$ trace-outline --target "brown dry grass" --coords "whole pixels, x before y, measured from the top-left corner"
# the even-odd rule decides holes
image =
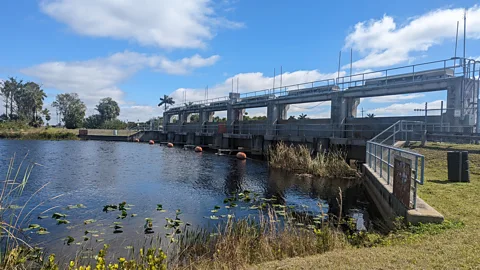
[[[350,248],[328,252],[324,254],[302,258],[300,257],[274,261],[250,267],[254,269],[317,269],[321,268],[328,269],[475,269],[480,268],[480,208],[478,204],[480,193],[480,145],[466,145],[439,143],[428,143],[426,147],[412,146],[412,149],[426,156],[426,182],[424,186],[420,186],[419,196],[443,214],[447,220],[458,220],[464,222],[464,228],[446,230],[435,234],[424,234],[404,242],[385,246],[370,248]],[[471,183],[451,183],[447,181],[447,173],[446,152],[452,149],[471,151],[469,156],[470,160],[471,178]]]

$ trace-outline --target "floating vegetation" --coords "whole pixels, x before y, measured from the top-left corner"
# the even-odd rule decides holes
[[[75,241],[75,239],[71,236],[67,236],[64,241],[64,244],[65,242],[68,246],[69,245]]]
[[[47,216],[38,216],[37,219],[46,219],[49,217]]]
[[[145,219],[144,232],[145,234],[149,234],[154,233],[153,228],[153,220],[151,218],[147,218]]]
[[[117,205],[113,205],[109,204],[111,205],[106,205],[103,207],[103,211],[105,212],[114,211],[118,209]]]
[[[136,217],[138,215],[136,214],[131,214],[131,217]]]
[[[42,235],[49,234],[49,233],[46,228],[41,227],[39,228],[38,229],[36,233],[40,235]]]
[[[38,224],[30,224],[28,227],[23,229],[23,231],[28,231],[34,229],[36,229],[42,227]]]
[[[85,208],[87,207],[82,204],[77,204],[75,205],[69,205],[65,208],[68,210],[81,208]]]
[[[118,215],[117,219],[125,219],[127,216],[128,215],[126,210],[121,210],[121,214],[119,215]]]
[[[160,212],[165,212],[167,211],[163,209],[163,205],[161,204],[157,204],[157,209],[156,210]]]
[[[85,225],[93,223],[97,222],[96,221],[95,219],[87,219],[89,220],[85,220],[84,223]]]
[[[11,205],[7,208],[11,209],[15,209],[13,210],[17,209],[21,209],[22,207],[18,205]]]
[[[67,217],[67,216],[66,214],[58,213],[54,213],[52,216],[53,219],[58,219]]]
[[[69,224],[70,222],[68,220],[64,219],[57,219],[57,225],[64,224]]]

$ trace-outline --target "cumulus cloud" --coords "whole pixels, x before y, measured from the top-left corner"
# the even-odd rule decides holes
[[[21,72],[29,76],[39,79],[39,81],[45,88],[52,88],[64,92],[77,92],[90,108],[97,103],[100,98],[107,97],[111,97],[116,100],[121,104],[125,104],[123,91],[116,86],[126,80],[138,71],[145,68],[149,68],[171,74],[186,74],[194,69],[212,65],[220,58],[216,55],[206,58],[196,55],[190,58],[184,58],[179,60],[173,61],[159,55],[149,55],[126,51],[127,52],[117,53],[105,58],[100,58],[86,61],[66,62],[50,62],[44,63],[23,69]]]
[[[374,103],[386,103],[399,102],[397,101],[416,99],[420,98],[425,97],[425,94],[419,93],[415,93],[413,94],[398,95],[382,96],[363,99],[362,98],[362,102],[363,100]]]
[[[57,20],[68,25],[75,32],[83,35],[99,37],[109,37],[119,39],[133,40],[142,45],[156,46],[164,48],[200,48],[205,47],[205,42],[213,38],[219,28],[236,28],[243,27],[242,23],[231,21],[217,14],[212,0],[183,0],[179,1],[163,0],[124,0],[120,1],[102,0],[44,0],[40,2],[40,7],[43,12]]]
[[[384,107],[366,110],[366,113],[372,113],[378,116],[406,116],[419,115],[419,112],[415,112],[415,109],[422,109],[425,107],[425,103],[417,103],[412,102],[408,103],[397,103]],[[432,102],[428,102],[428,109],[440,109],[442,100],[436,100]],[[438,111],[432,111],[427,114],[430,115],[438,115],[441,113]],[[446,104],[445,102],[444,100],[444,104]],[[424,115],[424,113],[421,114]]]
[[[459,8],[453,9],[441,9],[435,10],[414,18],[409,19],[406,23],[399,25],[392,16],[385,15],[379,20],[371,20],[357,23],[351,33],[346,36],[345,43],[345,48],[352,48],[361,54],[363,58],[353,63],[353,68],[372,68],[389,66],[409,61],[413,59],[412,52],[426,52],[431,46],[442,43],[445,40],[454,40],[456,32],[456,22],[460,21],[460,28],[463,28],[463,17],[464,9]],[[480,7],[476,5],[467,10],[467,37],[473,39],[480,39]]]

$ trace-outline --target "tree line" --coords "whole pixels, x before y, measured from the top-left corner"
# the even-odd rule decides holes
[[[29,81],[27,82],[11,77],[0,84],[0,94],[3,100],[5,109],[5,113],[0,115],[0,120],[7,121],[12,121],[25,122],[34,127],[42,126],[44,123],[42,115],[48,123],[51,119],[51,114],[49,110],[44,107],[44,100],[47,96],[39,84]],[[129,124],[117,119],[120,113],[120,108],[115,100],[109,97],[101,99],[95,109],[98,113],[85,118],[87,108],[85,104],[79,97],[77,93],[65,93],[57,95],[52,105],[56,109],[61,122],[63,122],[65,127],[69,129],[82,128],[80,127],[91,128],[123,129]]]

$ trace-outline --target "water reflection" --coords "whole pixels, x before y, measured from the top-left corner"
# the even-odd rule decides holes
[[[335,181],[296,176],[276,170],[269,170],[265,162],[252,160],[240,161],[230,156],[220,156],[206,152],[196,153],[178,148],[170,148],[154,145],[114,142],[76,141],[24,141],[0,140],[0,173],[5,173],[9,157],[16,153],[19,158],[29,152],[28,160],[44,165],[35,168],[29,182],[21,199],[26,200],[41,186],[50,183],[32,199],[32,205],[60,194],[65,195],[55,200],[46,202],[31,213],[32,221],[48,228],[51,233],[48,237],[35,235],[29,235],[34,241],[41,242],[47,241],[46,245],[53,253],[75,248],[64,246],[62,239],[69,235],[80,240],[85,230],[99,230],[106,242],[127,243],[133,239],[143,239],[143,228],[145,217],[153,218],[157,233],[165,233],[162,229],[166,216],[171,218],[176,208],[182,210],[182,220],[190,223],[194,226],[214,226],[215,222],[203,217],[212,215],[210,211],[214,205],[223,205],[223,200],[231,194],[249,190],[267,198],[277,197],[279,202],[298,207],[307,206],[312,211],[337,214],[339,210],[337,199],[341,187],[343,200],[343,212],[348,213],[351,209],[359,213],[369,205],[363,204],[363,191],[355,181],[339,180]],[[105,213],[101,211],[105,204],[117,204],[123,201],[135,205],[130,211],[138,216],[123,219],[124,233],[114,235],[109,227],[117,218],[118,213]],[[53,211],[67,213],[71,226],[57,225],[54,219],[36,220],[37,215],[53,207],[57,207],[47,213],[50,217]],[[221,209],[219,215],[233,211],[240,216],[256,212],[238,208],[234,209]],[[80,203],[86,205],[86,209],[65,210],[65,206]],[[162,204],[168,211],[164,213],[156,211],[156,204]],[[88,219],[95,219],[98,223],[86,225],[82,222]]]

